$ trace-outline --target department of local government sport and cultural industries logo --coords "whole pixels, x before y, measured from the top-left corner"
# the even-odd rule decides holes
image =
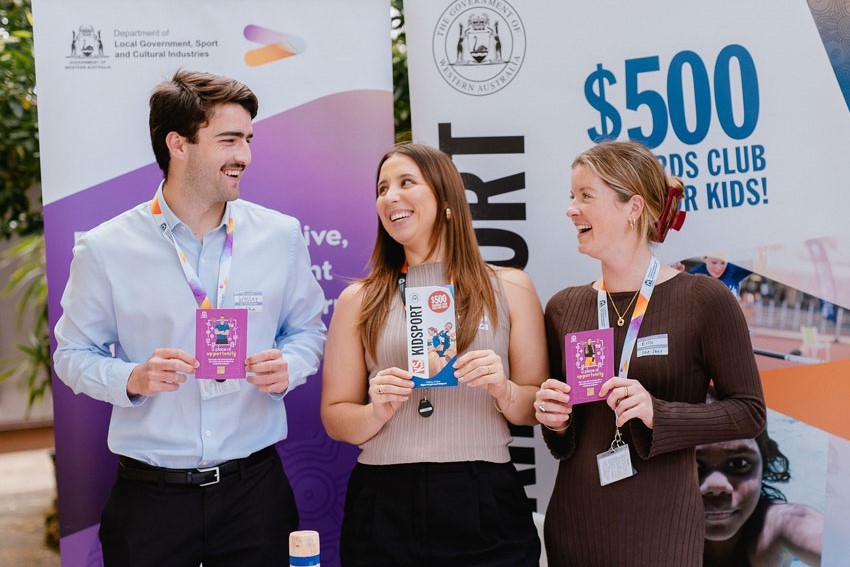
[[[104,45],[100,30],[91,25],[81,25],[75,30],[71,30],[71,36],[70,49],[68,58],[82,60],[103,58],[108,56],[104,52]]]
[[[306,50],[306,41],[301,37],[252,24],[244,28],[243,33],[245,38],[263,46],[249,50],[245,53],[244,60],[250,67],[258,66],[281,59],[297,55]]]
[[[514,8],[503,0],[456,0],[449,5],[439,18],[434,30],[432,44],[434,60],[443,79],[452,87],[462,93],[474,96],[483,96],[493,94],[508,85],[518,74],[525,56],[526,40],[523,23]]]
[[[102,30],[90,24],[84,24],[70,30],[70,44],[65,53],[65,69],[77,71],[82,70],[105,70],[111,68],[110,62],[111,58],[104,46],[109,40],[102,34]],[[68,45],[63,40],[62,44]]]

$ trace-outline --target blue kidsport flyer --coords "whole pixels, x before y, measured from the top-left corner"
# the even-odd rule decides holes
[[[406,303],[408,355],[408,369],[413,376],[414,388],[430,387],[453,386],[459,384],[454,375],[454,364],[457,357],[456,338],[456,324],[453,285],[445,286],[424,286],[405,289]]]

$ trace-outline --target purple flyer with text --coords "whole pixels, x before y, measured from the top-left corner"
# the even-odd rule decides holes
[[[247,309],[197,309],[196,314],[196,357],[200,364],[195,373],[195,377],[201,379],[246,379],[245,361],[247,354]]]
[[[599,389],[605,381],[614,376],[614,370],[613,359],[614,355],[613,336],[613,329],[606,328],[594,330],[572,333],[565,335],[565,360],[566,382],[571,388],[569,395],[573,404],[600,401],[605,398],[598,397]]]

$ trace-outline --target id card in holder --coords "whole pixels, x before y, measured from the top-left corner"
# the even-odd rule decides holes
[[[240,380],[225,380],[221,381],[213,380],[198,380],[198,385],[201,395],[202,400],[206,400],[237,392],[240,390]]]
[[[630,457],[629,446],[624,443],[619,445],[614,445],[608,450],[597,455],[597,462],[600,480],[600,485],[604,486],[635,475],[637,471],[633,468]]]

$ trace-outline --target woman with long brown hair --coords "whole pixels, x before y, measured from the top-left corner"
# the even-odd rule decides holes
[[[330,328],[323,371],[322,418],[330,437],[360,446],[362,450],[348,484],[340,554],[345,567],[373,565],[537,566],[540,548],[528,501],[509,456],[509,424],[535,424],[532,401],[539,385],[548,374],[542,308],[530,279],[522,271],[486,265],[479,252],[461,176],[447,154],[424,145],[406,144],[394,147],[379,163],[376,188],[378,231],[368,276],[345,289],[339,298]],[[458,351],[453,367],[458,386],[416,389],[407,365],[404,288],[452,284],[458,325],[449,352]]]

